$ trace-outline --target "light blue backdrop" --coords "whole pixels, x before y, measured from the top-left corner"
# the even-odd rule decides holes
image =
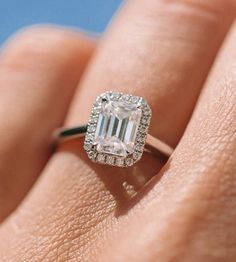
[[[85,30],[96,32],[102,32],[113,14],[121,3],[121,0],[0,0],[0,43],[6,40],[7,37],[19,28],[32,24],[43,23],[53,23],[63,25],[79,27]]]

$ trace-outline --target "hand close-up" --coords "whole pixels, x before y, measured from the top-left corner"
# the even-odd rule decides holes
[[[236,13],[236,0],[130,0],[123,4],[104,34],[96,37],[68,28],[50,25],[34,26],[19,31],[2,46],[0,57],[0,211],[0,262],[43,261],[83,261],[120,262],[213,261],[236,262],[236,27],[234,20]],[[139,160],[131,166],[126,158],[123,167],[115,165],[119,155],[132,149],[132,136],[119,142],[113,131],[121,123],[120,130],[128,137],[129,127],[134,132],[135,124],[146,116],[144,112],[137,121],[143,109],[128,102],[109,102],[101,116],[102,121],[106,121],[106,115],[114,112],[109,121],[117,121],[117,126],[113,125],[109,145],[116,154],[115,158],[100,153],[100,161],[116,161],[113,165],[90,160],[94,157],[86,153],[84,142],[89,136],[54,142],[53,134],[60,128],[70,128],[88,123],[95,98],[108,91],[127,94],[145,99],[150,107],[152,112],[148,133],[174,149],[169,158],[160,153],[153,154],[145,149]],[[99,148],[109,148],[98,139]],[[121,144],[126,147],[124,152],[117,149]],[[110,133],[100,126],[100,132]],[[87,132],[97,127],[91,125]]]

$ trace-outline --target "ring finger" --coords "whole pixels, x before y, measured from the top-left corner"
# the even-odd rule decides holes
[[[201,88],[217,52],[234,17],[234,10],[230,1],[207,1],[203,0],[169,1],[140,0],[128,2],[106,35],[80,87],[68,116],[67,125],[73,125],[87,121],[91,105],[95,97],[100,93],[106,90],[117,90],[142,96],[150,103],[153,111],[153,119],[150,132],[174,146],[177,144],[186,126]],[[92,245],[96,249],[110,224],[118,221],[115,213],[117,201],[121,207],[127,204],[126,192],[132,194],[135,189],[128,187],[124,191],[125,183],[125,176],[121,175],[121,171],[113,168],[101,168],[86,161],[81,142],[77,141],[64,144],[50,162],[46,169],[40,182],[22,208],[25,212],[15,215],[14,220],[19,221],[30,221],[26,227],[30,235],[24,234],[25,239],[32,235],[51,235],[47,239],[51,244],[43,251],[55,257],[72,256],[87,258],[92,254],[84,248]],[[35,238],[30,243],[31,247],[28,254],[31,258],[39,244]],[[19,242],[24,243],[23,236],[18,235],[14,241],[17,245],[15,251],[20,253],[19,246],[24,250]],[[35,225],[42,225],[39,230],[35,231]],[[152,163],[156,163],[155,159],[148,160]],[[42,222],[47,220],[47,225]]]

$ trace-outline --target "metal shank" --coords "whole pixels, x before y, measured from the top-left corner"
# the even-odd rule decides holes
[[[81,125],[76,127],[70,128],[62,128],[57,130],[54,135],[56,142],[58,142],[62,140],[70,140],[76,138],[82,137],[86,135],[88,125]],[[148,151],[155,154],[157,152],[161,153],[166,156],[169,157],[173,152],[173,148],[172,148],[168,145],[162,141],[148,134],[146,139],[147,151]]]

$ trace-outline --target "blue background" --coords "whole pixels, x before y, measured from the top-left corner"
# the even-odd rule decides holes
[[[50,23],[82,28],[85,30],[99,33],[103,31],[113,14],[122,2],[121,0],[37,0],[0,0],[0,43],[4,42],[10,35],[20,28],[28,25],[40,23]]]

